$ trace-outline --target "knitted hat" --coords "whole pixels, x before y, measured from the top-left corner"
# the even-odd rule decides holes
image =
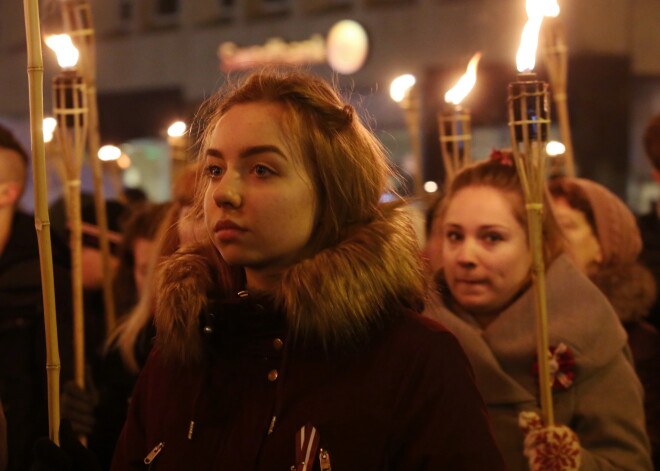
[[[622,200],[604,186],[588,179],[564,177],[550,183],[550,190],[554,195],[561,194],[553,189],[558,183],[567,194],[578,193],[586,199],[593,212],[595,228],[595,234],[600,244],[603,259],[601,266],[605,267],[618,264],[632,262],[636,260],[642,248],[642,243],[635,217]]]

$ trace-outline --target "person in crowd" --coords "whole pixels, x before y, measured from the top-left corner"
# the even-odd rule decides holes
[[[0,127],[0,396],[6,417],[8,465],[10,471],[27,469],[31,460],[31,448],[34,440],[48,432],[47,411],[46,363],[43,300],[38,242],[34,217],[19,210],[18,203],[25,187],[28,171],[28,156],[24,149],[8,129]],[[72,367],[70,284],[69,254],[67,245],[53,233],[50,243],[52,247],[56,305],[60,335],[61,374],[63,378],[70,378]]]
[[[638,222],[643,242],[643,249],[639,259],[650,269],[654,276],[657,286],[660,286],[660,202],[656,201],[648,213],[639,217]],[[648,123],[643,136],[644,148],[652,168],[651,171],[653,179],[660,185],[660,114],[653,117]],[[660,330],[660,296],[658,296],[650,311],[648,321]]]
[[[551,211],[543,212],[543,254],[546,270],[547,307],[555,425],[547,427],[538,420],[539,399],[535,304],[531,275],[532,258],[527,233],[527,216],[521,184],[512,161],[505,153],[496,152],[493,159],[467,167],[455,176],[437,213],[442,229],[442,270],[436,275],[440,296],[439,305],[427,308],[427,315],[438,320],[457,336],[473,365],[478,386],[487,404],[496,438],[510,470],[650,470],[649,444],[644,428],[643,391],[627,355],[626,334],[611,306],[600,292],[563,253],[563,237]]]
[[[135,211],[139,210],[148,205],[150,201],[146,193],[143,189],[139,188],[125,188],[120,195],[119,200],[123,202],[126,208],[126,212],[130,215]]]
[[[173,185],[173,203],[155,204],[143,204],[142,209],[137,209],[123,225],[122,242],[119,248],[119,264],[115,277],[116,305],[122,316],[117,327],[107,340],[105,353],[93,369],[93,382],[83,391],[73,382],[68,382],[63,390],[62,416],[70,421],[73,432],[88,436],[89,447],[102,470],[109,469],[116,442],[126,417],[132,391],[139,372],[144,365],[152,346],[155,329],[153,325],[154,299],[153,283],[155,268],[159,262],[173,253],[179,246],[206,240],[206,232],[192,208],[199,170],[196,165],[191,165],[183,170]]]
[[[426,295],[423,271],[413,229],[400,203],[380,203],[391,172],[381,147],[350,105],[345,105],[327,83],[306,72],[288,69],[258,71],[210,102],[202,153],[205,177],[199,193],[209,240],[201,245],[183,247],[160,266],[156,317],[156,345],[138,380],[113,462],[113,470],[144,469],[145,463],[161,469],[315,469],[430,469],[505,469],[466,358],[455,338],[438,324],[418,314]]]
[[[606,296],[614,308],[627,332],[635,367],[645,390],[644,401],[648,434],[651,441],[655,468],[660,467],[660,360],[660,337],[656,329],[645,320],[656,295],[656,288],[652,273],[637,261],[642,247],[640,233],[634,215],[619,198],[602,185],[587,179],[560,177],[550,180],[549,187],[553,202],[553,210],[567,240],[569,252],[575,263]]]
[[[156,243],[159,228],[169,208],[170,204],[146,204],[140,209],[136,209],[123,226],[121,243],[118,250],[118,265],[115,276],[116,305],[120,318],[118,327],[110,334],[105,350],[90,367],[91,373],[84,392],[72,381],[65,383],[62,399],[62,417],[71,421],[72,431],[88,436],[89,449],[93,451],[102,469],[109,469],[116,441],[125,420],[131,393],[140,369],[149,353],[154,335],[150,309],[146,316],[138,315],[145,303],[140,301],[142,297],[152,296],[154,292],[146,287],[151,282],[151,273],[157,254]]]
[[[161,224],[166,217],[170,207],[169,203],[156,204],[152,203],[144,205],[133,212],[122,226],[122,234],[121,243],[118,250],[118,264],[114,276],[114,287],[117,312],[120,317],[127,314],[137,303],[141,295],[144,291],[151,262],[158,255],[154,250],[155,241]]]
[[[85,330],[85,353],[88,364],[93,366],[102,360],[105,343],[109,334],[106,328],[106,316],[103,289],[103,281],[104,277],[102,255],[100,247],[100,230],[97,222],[95,205],[92,199],[86,198],[81,210],[82,222],[82,258],[81,262],[84,304]],[[122,225],[127,215],[125,205],[109,199],[106,203],[106,212],[108,228],[109,254],[111,274],[113,278],[119,265],[119,252],[122,240]],[[115,317],[119,313],[115,307]]]

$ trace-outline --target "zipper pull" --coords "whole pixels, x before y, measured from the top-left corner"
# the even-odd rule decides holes
[[[165,446],[165,442],[160,442],[155,446],[143,460],[144,464],[148,465],[152,463],[153,461],[162,450]]]
[[[319,459],[320,467],[321,471],[331,471],[330,456],[327,450],[321,448],[319,454]]]

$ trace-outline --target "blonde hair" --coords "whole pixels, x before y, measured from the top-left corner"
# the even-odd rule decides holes
[[[106,342],[106,352],[112,349],[117,349],[127,369],[136,374],[141,370],[136,357],[136,348],[140,334],[152,319],[155,305],[154,298],[158,268],[160,263],[179,248],[180,244],[177,228],[179,215],[182,207],[190,204],[194,199],[197,183],[197,168],[194,164],[185,168],[173,185],[173,200],[159,225],[153,238],[154,242],[153,255],[148,268],[143,290],[137,302],[122,319],[117,327],[109,336]]]

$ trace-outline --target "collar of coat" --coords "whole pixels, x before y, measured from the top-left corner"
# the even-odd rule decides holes
[[[485,329],[481,329],[471,315],[460,315],[452,313],[438,300],[426,309],[425,315],[437,320],[447,327],[458,339],[471,361],[479,388],[486,402],[490,404],[533,401],[537,378],[530,372],[536,357],[536,320],[533,288],[529,287],[512,305],[507,308]],[[577,381],[591,369],[607,364],[626,347],[626,335],[616,314],[604,295],[574,266],[567,256],[562,255],[551,264],[546,273],[549,346],[554,347],[563,341],[575,354]]]
[[[306,342],[311,341],[326,349],[360,345],[369,338],[375,328],[385,323],[387,319],[401,314],[405,308],[420,309],[426,289],[418,247],[410,220],[403,207],[383,206],[376,220],[350,229],[339,244],[325,249],[291,267],[284,272],[274,296],[275,306],[285,313],[291,335]],[[199,316],[212,297],[216,299],[232,298],[237,290],[243,289],[236,277],[237,270],[231,270],[212,247],[183,247],[161,264],[157,282],[156,344],[164,357],[173,359],[182,364],[194,364],[202,359],[202,339]]]

